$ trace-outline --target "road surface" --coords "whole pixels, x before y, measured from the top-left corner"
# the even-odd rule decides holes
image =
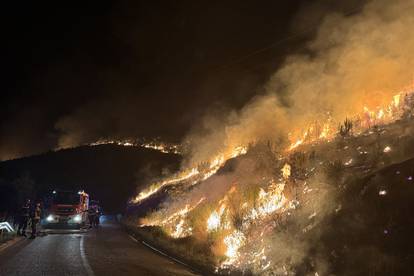
[[[27,239],[19,242],[15,245],[0,252],[0,275],[57,275],[61,276],[68,275],[85,275],[89,276],[96,275],[183,275],[188,276],[197,275],[188,268],[154,251],[131,237],[115,222],[108,220],[97,229],[93,229],[85,233],[75,232],[71,233],[48,234],[32,240]]]

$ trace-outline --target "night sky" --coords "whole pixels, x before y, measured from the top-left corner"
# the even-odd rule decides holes
[[[0,119],[0,160],[26,156],[46,151],[64,145],[75,145],[92,142],[102,138],[159,138],[166,141],[178,142],[205,116],[212,112],[241,109],[252,97],[261,92],[261,87],[289,54],[301,51],[307,40],[311,38],[324,15],[333,11],[346,12],[355,8],[356,1],[292,1],[103,1],[79,5],[68,3],[60,5],[34,1],[26,3],[21,1],[2,6],[2,79]]]

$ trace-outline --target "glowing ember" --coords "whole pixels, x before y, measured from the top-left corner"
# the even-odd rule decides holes
[[[398,95],[394,95],[393,98],[393,104],[395,108],[398,108],[400,104],[400,94],[396,94]]]
[[[176,154],[180,154],[179,147],[178,145],[169,144],[163,143],[149,142],[151,143],[143,143],[139,146],[146,148],[157,150],[163,153],[167,153],[172,154],[170,153]]]
[[[219,202],[220,206],[219,210],[216,210],[212,212],[207,221],[207,231],[210,232],[218,229],[221,227],[225,229],[229,229],[230,227],[229,223],[225,221],[226,222],[222,223],[223,218],[226,208],[226,203],[228,202],[229,196],[230,195],[236,191],[236,187],[232,186],[223,199]]]
[[[270,186],[268,192],[260,188],[258,201],[256,207],[251,209],[249,214],[244,219],[249,223],[256,219],[262,218],[276,211],[281,209],[288,202],[283,194],[283,189],[284,191],[285,184],[276,184],[272,181]]]
[[[291,166],[289,164],[285,163],[285,164],[281,170],[282,171],[282,175],[284,179],[288,179],[290,177],[291,173]]]
[[[94,146],[110,144],[115,144],[121,146],[139,146],[133,142],[129,140],[123,140],[125,141],[119,140],[99,140],[95,142],[89,144],[89,146]]]
[[[231,151],[230,158],[234,158],[238,156],[243,155],[247,153],[247,147],[238,146],[240,147],[236,147],[232,152]]]
[[[221,218],[225,210],[225,205],[223,204],[220,208],[220,210],[218,211],[213,211],[207,221],[207,230],[210,231],[217,230],[220,226],[221,222]]]
[[[226,253],[225,253],[228,258],[228,259],[225,264],[230,264],[237,260],[239,247],[243,246],[243,245],[246,239],[244,235],[241,231],[236,230],[232,233],[224,238],[224,242],[227,248]]]
[[[391,147],[387,146],[386,146],[383,151],[385,153],[387,153],[391,151]]]
[[[303,144],[303,140],[301,139],[298,140],[292,144],[289,148],[289,150],[292,150],[296,148],[302,144]]]
[[[353,158],[351,158],[343,164],[346,166],[348,166],[352,164],[353,162]]]
[[[177,225],[176,224],[175,231],[171,233],[171,236],[175,238],[179,238],[184,236],[184,234],[183,234],[185,230],[185,228],[183,226],[185,222],[184,219],[181,219]],[[186,236],[190,234],[186,234],[185,236]]]
[[[328,138],[329,134],[331,130],[331,128],[329,124],[330,123],[325,123],[327,124],[324,124],[322,131],[319,137],[321,139]]]
[[[131,147],[133,146],[137,147],[141,147],[153,149],[164,153],[175,154],[180,154],[179,147],[179,145],[170,144],[159,142],[139,143],[138,140],[111,140],[101,139],[97,141],[89,144],[87,145],[92,146],[94,146],[110,144],[115,144],[121,146]]]

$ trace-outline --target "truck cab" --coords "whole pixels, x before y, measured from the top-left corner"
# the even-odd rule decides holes
[[[87,220],[87,212],[89,205],[89,195],[83,191],[60,191],[54,190],[50,198],[50,202],[49,207],[47,211],[47,215],[43,223],[45,227],[52,226],[70,226],[79,228],[85,224]]]

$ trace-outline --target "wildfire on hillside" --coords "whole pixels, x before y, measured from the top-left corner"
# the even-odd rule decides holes
[[[354,123],[352,130],[354,134],[358,134],[373,126],[384,125],[392,122],[401,117],[403,113],[408,107],[402,104],[399,99],[408,97],[407,92],[402,92],[393,96],[390,102],[387,106],[383,107],[376,106],[375,109],[370,109],[365,106],[361,113],[355,115],[347,118]],[[329,140],[335,137],[338,133],[338,125],[342,122],[337,122],[328,116],[324,123],[316,122],[312,123],[299,137],[291,135],[291,143],[287,150],[293,150],[305,143],[311,143],[323,140]]]
[[[174,154],[181,154],[180,150],[180,146],[175,144],[159,142],[155,141],[147,142],[139,142],[139,140],[125,139],[127,140],[117,140],[101,139],[97,141],[89,144],[87,145],[90,146],[96,146],[101,145],[112,144],[120,146],[131,147],[140,147],[157,150],[163,153]]]
[[[193,186],[201,181],[205,180],[218,171],[221,167],[228,159],[237,157],[246,153],[247,151],[247,147],[238,147],[230,151],[225,154],[221,154],[218,156],[214,157],[211,161],[207,163],[207,167],[201,171],[196,167],[182,171],[172,177],[162,181],[152,184],[149,188],[142,191],[132,200],[132,203],[138,203],[152,195],[156,193],[162,188],[166,186],[173,185],[185,181],[190,181]]]
[[[414,65],[414,58],[406,56],[412,51],[412,43],[404,43],[413,30],[405,27],[412,23],[414,13],[410,12],[404,17],[400,13],[414,10],[413,4],[402,1],[395,10],[383,8],[388,2],[379,0],[368,6],[368,11],[360,16],[350,17],[328,18],[308,50],[317,52],[313,55],[297,56],[288,58],[286,64],[271,78],[267,95],[256,99],[241,111],[235,120],[231,115],[223,127],[214,125],[210,136],[208,130],[197,136],[193,156],[188,157],[189,165],[173,176],[157,182],[140,192],[131,202],[139,204],[165,187],[177,185],[180,192],[170,197],[156,210],[148,214],[141,222],[140,226],[158,226],[172,239],[191,237],[208,245],[215,257],[217,269],[247,271],[259,274],[269,270],[269,275],[292,275],[293,268],[310,249],[310,243],[318,238],[319,231],[313,231],[328,213],[335,214],[343,208],[335,200],[335,190],[344,189],[345,172],[364,175],[391,160],[398,151],[393,143],[382,144],[379,137],[399,126],[398,122],[412,120],[414,108],[414,85],[404,86],[412,81],[412,73],[406,71]],[[401,134],[397,139],[405,140],[412,130],[400,129]],[[383,188],[375,193],[383,197],[388,195],[387,190]],[[382,41],[384,33],[393,33],[394,37]],[[380,28],[383,32],[371,32],[366,26]],[[284,96],[275,95],[273,89],[283,89]],[[237,162],[226,162],[237,156]],[[315,269],[313,262],[309,261],[311,269]],[[384,42],[379,48],[378,41]]]
[[[204,229],[194,229],[192,214],[197,213],[198,208],[203,208],[209,201],[204,197],[185,203],[183,207],[171,212],[159,212],[141,220],[140,226],[157,226],[163,228],[167,234],[176,239],[192,236],[196,232],[203,232],[207,235],[216,235],[220,236],[215,247],[224,249],[216,250],[217,254],[222,255],[226,257],[219,266],[219,270],[231,267],[240,267],[246,264],[241,262],[253,264],[264,270],[272,264],[266,255],[267,245],[263,238],[257,241],[255,250],[241,253],[241,249],[251,242],[250,232],[257,231],[257,225],[268,224],[267,220],[287,216],[302,204],[299,197],[292,194],[291,186],[301,181],[292,176],[292,166],[287,162],[290,154],[301,146],[318,143],[332,139],[339,135],[338,126],[334,127],[334,123],[328,119],[318,133],[316,125],[311,125],[302,137],[288,146],[284,151],[286,155],[280,160],[286,160],[280,171],[279,178],[271,178],[263,181],[262,187],[258,189],[254,200],[246,200],[244,193],[237,184],[230,187],[224,194],[222,198],[210,204],[210,213],[206,216],[200,216],[199,219],[205,218]],[[166,180],[156,183],[148,189],[140,192],[133,202],[138,203],[157,192],[163,187],[180,183],[187,182],[190,187],[207,179],[212,176],[225,164],[227,160],[247,153],[248,149],[244,147],[238,147],[212,159],[203,170],[196,168],[185,170]],[[392,98],[391,103],[384,108],[378,108],[374,111],[365,110],[355,116],[352,122],[356,122],[351,135],[355,136],[360,135],[375,125],[383,125],[388,124],[400,118],[407,111],[407,107],[411,94],[404,95],[398,94]],[[313,190],[305,185],[302,193],[307,194]],[[391,151],[391,147],[387,146],[383,149],[384,154]],[[304,233],[315,226],[311,224],[304,228]],[[243,198],[239,203],[232,202],[235,198]],[[310,221],[318,214],[314,213],[309,215]],[[404,98],[406,103],[399,99]],[[350,158],[348,166],[352,162]],[[270,229],[275,227],[270,225]]]

